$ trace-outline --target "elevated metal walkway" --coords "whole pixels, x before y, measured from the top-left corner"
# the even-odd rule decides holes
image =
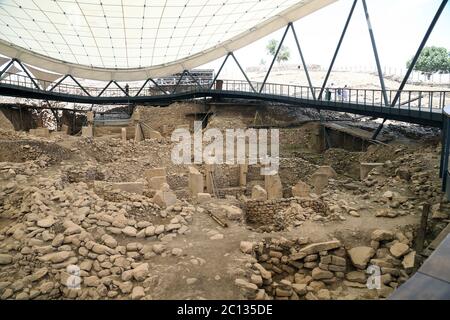
[[[166,105],[176,101],[189,100],[199,98],[225,98],[267,101],[281,103],[303,108],[311,108],[357,114],[367,116],[400,121],[441,128],[443,123],[443,108],[450,100],[450,91],[385,90],[390,103],[395,95],[399,96],[394,105],[387,105],[384,101],[382,90],[374,89],[326,88],[323,100],[314,98],[320,96],[321,88],[303,86],[267,83],[263,83],[229,80],[220,80],[208,86],[196,85],[181,85],[159,86],[153,85],[131,88],[126,91],[119,86],[115,88],[82,87],[77,85],[60,84],[48,90],[37,88],[29,78],[17,76],[8,77],[0,82],[0,95],[27,98],[88,104],[108,105],[121,104],[141,104]]]

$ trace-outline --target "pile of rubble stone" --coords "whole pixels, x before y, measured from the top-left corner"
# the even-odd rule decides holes
[[[242,241],[240,245],[241,251],[252,256],[248,265],[247,275],[246,279],[238,278],[235,283],[241,290],[242,295],[249,299],[288,299],[293,300],[304,299],[308,300],[329,299],[386,298],[396,288],[407,280],[415,265],[415,251],[411,250],[412,234],[407,236],[401,232],[394,232],[386,230],[375,230],[371,235],[371,241],[369,246],[359,246],[348,248],[338,240],[316,243],[309,243],[308,239],[300,238],[290,240],[283,238],[268,238],[260,242]],[[379,266],[379,288],[368,287],[368,282],[372,283],[373,275],[368,274],[369,266]],[[351,289],[363,290],[357,295],[352,293]]]
[[[141,194],[113,191],[117,198],[98,193],[84,182],[69,182],[65,173],[59,169],[47,177],[34,176],[39,169],[36,164],[22,163],[2,163],[0,170],[2,181],[0,185],[0,206],[1,218],[13,219],[14,223],[8,224],[1,229],[0,236],[0,299],[99,298],[124,298],[139,299],[150,296],[150,285],[153,281],[150,275],[149,265],[145,260],[157,255],[180,255],[183,250],[176,248],[168,250],[166,244],[178,235],[189,232],[189,225],[197,208],[192,205],[172,198],[169,206],[164,195],[171,194],[165,185],[158,193],[163,197],[160,203]],[[81,290],[72,290],[67,284],[72,281],[84,284]],[[145,245],[140,241],[146,239]]]

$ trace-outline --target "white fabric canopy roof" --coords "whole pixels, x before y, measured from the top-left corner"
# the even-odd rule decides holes
[[[49,73],[42,70],[37,69],[26,64],[25,63],[25,67],[30,71],[32,75],[38,79],[38,81],[43,88],[46,89],[56,80],[62,77],[63,76],[59,74]]]
[[[221,57],[229,51],[234,51],[278,29],[337,0],[136,0],[1,0],[0,5],[0,53],[13,57],[32,65],[62,74],[71,74],[78,77],[97,80],[137,80],[177,73],[185,69],[191,69]]]
[[[0,80],[6,79],[7,78],[20,72],[22,72],[22,70],[17,68],[14,64],[13,64],[8,67],[8,68],[1,76]]]

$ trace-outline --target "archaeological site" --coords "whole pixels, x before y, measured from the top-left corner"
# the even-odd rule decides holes
[[[371,0],[245,1],[238,10],[231,1],[149,1],[23,1],[0,2],[0,105],[0,302],[4,300],[240,300],[246,302],[289,300],[383,300],[450,299],[450,57],[447,52],[447,69],[424,71],[424,52],[438,55],[435,43],[450,47],[450,41],[440,43],[432,35],[448,32],[450,11],[446,1],[429,1],[429,11],[416,35],[400,41],[396,49],[405,69],[397,74],[387,67],[391,60],[379,16],[381,5]],[[308,25],[313,20],[337,30],[319,40],[308,40]],[[356,24],[368,48],[351,56],[360,44],[350,30]],[[342,64],[357,65],[362,54],[373,69],[345,69]],[[328,50],[324,63],[319,53]],[[304,301],[294,301],[299,309]]]

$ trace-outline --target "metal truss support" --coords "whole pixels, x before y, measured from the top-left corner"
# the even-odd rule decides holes
[[[231,54],[232,53],[227,53],[227,54],[221,66],[218,71],[209,87],[210,91],[211,90],[215,83],[218,77],[222,70],[228,59]]]
[[[263,90],[266,82],[272,69],[274,64],[281,49],[286,36],[288,31],[292,24],[292,22],[289,22],[285,30],[281,40],[274,55],[271,63],[267,72],[260,88],[259,92],[260,94]]]
[[[368,29],[370,35],[372,47],[373,50],[376,63],[379,79],[385,105],[387,106],[389,105],[389,101],[387,95],[383,74],[379,58],[378,52],[374,35],[372,26],[371,24],[367,6],[366,1],[367,0],[362,0],[362,2],[366,18]]]
[[[58,81],[55,85],[51,87],[48,91],[52,91],[57,87],[67,78],[71,78],[82,90],[85,93],[89,96],[91,96],[91,94],[75,79],[72,75],[68,74],[67,74],[59,80]]]
[[[101,91],[98,95],[99,98],[105,91],[106,91],[108,87],[112,84],[113,80],[110,80],[107,84]]]
[[[356,5],[358,0],[354,0],[349,14],[343,30],[339,41],[334,54],[328,70],[321,88],[318,99],[320,100],[322,99],[323,91],[324,91],[329,77],[332,69],[334,65],[337,55],[339,51],[350,22]]]
[[[12,59],[13,62],[17,62],[19,65],[29,78],[37,89],[40,90],[42,90],[41,89],[32,76],[19,60],[15,58]]]
[[[186,73],[186,70],[184,70],[181,75],[177,82],[175,87],[174,88],[172,92],[172,94],[174,94],[178,88],[182,80]]]
[[[48,91],[50,92],[52,91],[62,83],[69,75],[66,75],[64,76],[53,85]]]
[[[405,86],[411,74],[422,51],[425,46],[428,39],[438,20],[448,1],[449,0],[443,0],[436,13],[425,35],[416,52],[406,73],[394,98],[391,103],[391,107],[394,107],[400,97],[401,93]],[[381,131],[386,120],[384,117],[383,121],[376,130],[372,137],[374,141],[378,135]]]
[[[202,88],[201,84],[198,81],[190,72],[189,70],[185,70],[185,72],[197,85],[198,86],[201,88]]]
[[[4,67],[2,71],[0,71],[0,79],[1,77],[8,69],[14,62],[14,60],[10,60],[6,66]]]
[[[256,93],[257,92],[251,82],[246,74],[238,61],[235,56],[233,52],[231,52],[230,55],[231,55],[238,66],[240,70],[244,76],[246,80],[249,84],[253,91],[254,92]]]
[[[125,90],[118,84],[116,80],[113,80],[113,83],[127,96],[129,96],[129,93]]]
[[[150,79],[147,79],[136,94],[135,96],[139,96],[139,95],[143,89],[144,89],[148,82],[152,82],[155,86],[156,87],[165,94],[167,94],[167,92],[162,89],[152,78],[148,78]]]
[[[126,96],[129,96],[129,94],[118,84],[116,80],[110,80],[108,83],[102,90],[99,94],[98,97],[100,97],[107,89],[110,85],[114,83]]]
[[[291,29],[293,33],[294,37],[299,53],[302,63],[304,69],[313,99],[316,100],[315,92],[312,85],[312,81],[311,81],[307,66],[301,49],[297,35],[293,24],[291,22]]]

